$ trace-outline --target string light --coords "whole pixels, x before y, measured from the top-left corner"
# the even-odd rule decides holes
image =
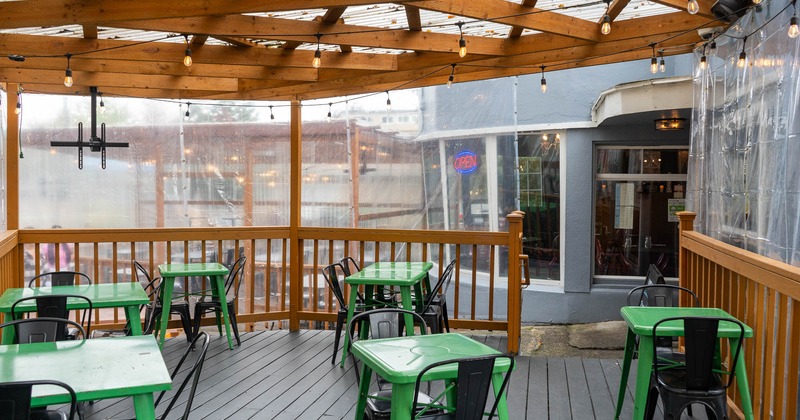
[[[660,50],[659,53],[660,57],[660,61],[659,68],[660,72],[664,73],[666,70],[665,60],[663,56],[663,50]]]
[[[451,73],[448,79],[447,83],[447,87],[450,88],[452,85],[454,81],[454,75],[456,64],[451,64],[452,68]]]
[[[651,46],[653,51],[651,60],[650,71],[652,74],[656,74],[658,71],[658,61],[656,55],[655,48],[656,44],[652,42]]]
[[[706,70],[708,66],[707,62],[706,51],[706,45],[704,45],[703,48],[703,52],[701,57],[699,66],[701,70]]]
[[[541,70],[541,83],[540,81],[541,87],[541,91],[542,93],[546,93],[547,89],[547,84],[546,80],[544,76],[544,71],[546,66],[542,65],[540,66]]]
[[[189,110],[190,104],[191,103],[187,102],[187,109],[184,115],[184,122],[188,122],[190,118],[190,112]]]
[[[461,58],[465,57],[467,53],[466,42],[463,36],[463,28],[464,22],[460,21],[455,24],[458,26],[460,32],[459,49],[459,55]]]
[[[100,96],[100,103],[99,105],[101,114],[105,114],[106,110],[102,96],[102,93],[98,93],[98,96]]]
[[[71,68],[70,67],[70,61],[72,54],[68,52],[65,56],[66,56],[68,62],[67,63],[67,67],[65,73],[64,84],[67,88],[73,86],[73,82],[74,82]]]
[[[611,18],[609,14],[611,0],[603,0],[607,6],[606,11],[602,19],[601,32],[604,36],[610,34],[611,30]]]
[[[332,104],[333,103],[329,102],[329,109],[327,115],[327,122],[330,123],[332,119],[332,111],[331,113]]]
[[[798,37],[800,34],[800,29],[798,26],[798,21],[796,13],[797,12],[796,7],[796,0],[792,1],[793,10],[793,14],[791,18],[790,17],[790,22],[788,30],[788,36],[793,39]]]
[[[699,9],[699,4],[697,0],[689,0],[687,4],[687,9],[688,13],[693,15],[698,13]]]
[[[270,112],[270,119],[274,121],[275,119],[275,117],[273,111],[273,106],[271,105],[269,106]]]
[[[762,3],[763,0],[752,0],[753,4],[757,5]]]
[[[14,111],[15,115],[19,115],[21,112],[21,92],[18,92],[17,97],[17,101],[16,106]]]
[[[747,59],[745,50],[746,40],[747,42],[747,37],[746,35],[743,39],[743,43],[742,50],[739,55],[738,61],[737,62],[737,66],[740,68],[744,68],[746,65]]]
[[[183,64],[188,67],[192,65],[193,62],[192,57],[192,52],[189,46],[188,35],[184,35],[185,39],[186,46],[185,55],[183,59]]]
[[[389,95],[389,91],[388,90],[384,92],[387,94],[387,100],[386,102],[387,110],[391,110],[392,108],[391,100]]]
[[[321,60],[320,41],[322,34],[319,33],[315,34],[315,35],[317,39],[317,48],[315,52],[314,53],[314,57],[312,61],[312,66],[315,68],[319,68],[321,65]]]

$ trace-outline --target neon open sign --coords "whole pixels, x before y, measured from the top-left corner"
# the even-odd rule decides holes
[[[468,174],[474,172],[478,167],[478,161],[477,156],[473,151],[466,150],[459,153],[454,157],[453,166],[455,170],[459,173],[464,174]]]

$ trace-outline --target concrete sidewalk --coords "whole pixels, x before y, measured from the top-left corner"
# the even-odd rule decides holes
[[[622,359],[627,328],[624,321],[607,321],[598,323],[558,325],[543,325],[523,326],[521,336],[520,355],[539,357],[573,357]]]

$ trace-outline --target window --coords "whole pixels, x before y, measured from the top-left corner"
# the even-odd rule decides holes
[[[666,277],[677,277],[678,227],[676,212],[684,209],[684,195],[688,162],[688,152],[687,148],[625,147],[597,146],[596,151],[594,257],[594,272],[596,281],[604,276],[644,276],[650,264],[655,264]]]

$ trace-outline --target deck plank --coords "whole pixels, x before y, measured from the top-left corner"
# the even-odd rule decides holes
[[[191,419],[316,419],[335,420],[356,418],[357,382],[352,360],[348,359],[344,367],[329,363],[334,332],[310,330],[291,332],[284,330],[264,331],[241,334],[242,346],[229,350],[225,339],[212,329],[209,349],[192,409]],[[516,356],[516,370],[512,373],[508,389],[510,419],[592,419],[603,420],[612,418],[621,373],[620,360]],[[133,418],[131,399],[97,401],[85,409],[85,419]],[[186,340],[179,337],[167,340],[162,353],[171,371],[187,348]],[[634,362],[628,382],[621,420],[631,419],[636,369]],[[507,339],[499,335],[470,332],[469,336],[504,352]],[[173,414],[182,413],[187,399],[184,394],[173,409]],[[663,417],[660,406],[655,418]],[[376,389],[374,378],[372,389]]]

